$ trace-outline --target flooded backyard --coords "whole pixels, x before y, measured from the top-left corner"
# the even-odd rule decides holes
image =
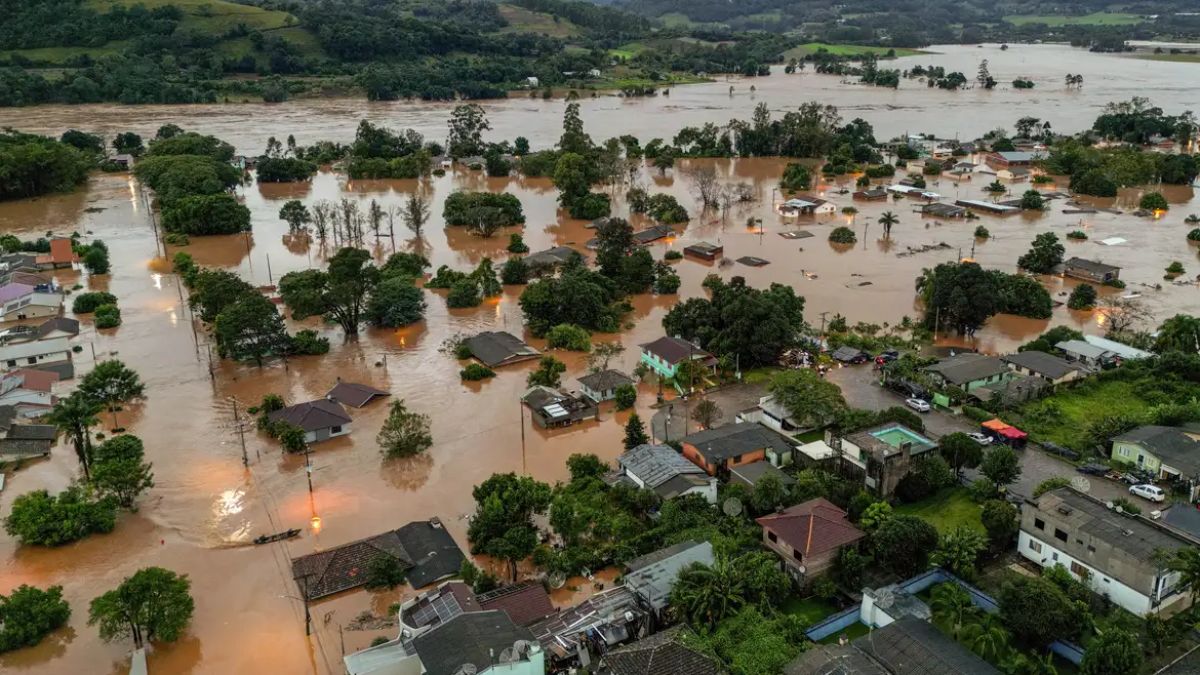
[[[104,644],[86,623],[88,602],[140,567],[159,565],[190,576],[197,609],[187,637],[150,655],[151,673],[342,673],[341,655],[364,647],[380,632],[344,630],[362,610],[383,613],[399,596],[359,591],[312,604],[315,639],[306,641],[299,592],[290,577],[290,558],[437,515],[466,550],[466,519],[473,508],[471,488],[495,472],[526,472],[545,482],[566,479],[566,456],[587,451],[610,461],[619,454],[627,414],[602,407],[600,420],[553,433],[536,430],[518,404],[531,363],[501,368],[496,378],[480,383],[460,383],[458,362],[439,350],[448,337],[490,329],[510,331],[544,347],[523,331],[518,286],[474,309],[447,309],[444,291],[428,291],[426,320],[399,330],[366,330],[356,342],[344,343],[339,329],[311,320],[297,326],[320,329],[335,346],[326,356],[295,358],[261,368],[209,359],[208,339],[190,317],[185,294],[168,261],[177,249],[158,243],[139,186],[125,174],[99,175],[75,193],[0,204],[0,231],[27,238],[84,231],[109,243],[113,274],[81,284],[118,295],[125,323],[99,332],[84,318],[76,369],[87,373],[94,358],[117,357],[138,371],[147,385],[147,401],[121,414],[120,425],[144,439],[157,484],[112,532],[57,549],[18,546],[9,536],[0,537],[0,593],[21,584],[62,585],[73,610],[70,626],[33,648],[0,656],[0,671],[25,673],[118,673],[128,668],[127,644]],[[1156,321],[1197,307],[1197,286],[1162,282],[1162,271],[1172,260],[1182,261],[1193,279],[1200,268],[1182,219],[1200,208],[1191,187],[1163,186],[1172,209],[1158,220],[1134,217],[1139,190],[1094,203],[1126,212],[1066,215],[1059,199],[1044,213],[943,221],[913,213],[918,201],[852,202],[853,177],[820,184],[811,192],[859,214],[784,219],[776,210],[782,159],[682,161],[664,175],[647,168],[638,180],[650,191],[673,193],[693,216],[691,222],[651,246],[655,257],[701,240],[722,244],[726,260],[752,255],[771,261],[767,266],[719,265],[688,258],[673,264],[683,280],[678,296],[637,296],[625,331],[595,339],[620,341],[627,349],[612,365],[629,372],[637,361],[637,345],[662,335],[661,319],[676,301],[701,295],[705,275],[743,276],[753,287],[785,282],[806,298],[805,318],[815,324],[822,313],[883,325],[919,316],[912,283],[924,268],[965,257],[1010,272],[1037,233],[1054,231],[1063,239],[1068,253],[1120,265],[1127,292],[1139,292]],[[1031,74],[1040,86],[1032,92],[944,92],[906,81],[898,92],[843,85],[833,76],[770,77],[737,85],[732,99],[726,82],[675,88],[669,97],[631,100],[608,97],[583,102],[587,130],[595,140],[626,132],[643,138],[672,135],[680,126],[746,116],[758,100],[778,110],[817,98],[874,124],[879,138],[906,131],[971,136],[1030,114],[1051,120],[1058,132],[1085,128],[1105,102],[1143,95],[1172,113],[1197,102],[1173,70],[1190,64],[1152,63],[1049,46],[1018,45],[1009,50],[946,47],[944,53],[897,60],[894,67],[953,61],[970,74],[984,51],[998,80]],[[486,256],[502,262],[509,233],[520,231],[533,252],[562,244],[581,250],[594,233],[558,210],[554,187],[545,179],[493,179],[466,170],[423,181],[354,181],[326,170],[306,184],[247,186],[238,191],[252,212],[253,234],[195,239],[186,249],[200,265],[230,269],[255,285],[268,285],[290,271],[322,266],[333,245],[292,239],[277,212],[286,200],[352,199],[396,206],[417,189],[431,198],[433,217],[420,240],[398,223],[395,238],[366,236],[380,261],[394,250],[418,250],[439,264],[465,270]],[[108,133],[132,129],[147,135],[168,122],[224,138],[246,153],[260,153],[268,136],[349,141],[361,117],[443,139],[448,106],[432,104],[371,104],[361,101],[301,101],[274,106],[121,107],[115,106],[0,110],[0,124],[56,134],[69,127]],[[244,434],[250,467],[244,468],[234,412],[276,392],[292,403],[321,397],[340,378],[381,388],[432,418],[433,448],[420,458],[384,462],[375,441],[387,403],[352,410],[353,433],[313,447],[313,494],[309,493],[303,458],[287,456],[252,428]],[[521,199],[528,223],[484,240],[442,226],[441,203],[455,189],[507,191]],[[562,103],[520,99],[486,104],[495,139],[526,135],[539,148],[558,138]],[[1004,351],[1059,323],[1102,334],[1097,314],[1058,307],[1049,321],[996,316],[976,337],[981,350]],[[12,474],[0,500],[1,514],[21,492],[64,489],[78,471],[72,450],[60,443],[51,458]],[[723,182],[751,184],[757,201],[722,212],[698,213],[687,168],[712,163]],[[929,183],[945,200],[982,199],[990,175]],[[300,538],[264,546],[251,545],[254,535],[304,527]],[[851,247],[833,247],[826,236],[838,224],[854,227],[860,241]],[[566,388],[586,371],[580,354],[555,353],[567,363]],[[1083,91],[1066,93],[1060,80],[1068,70],[1088,77]],[[1061,303],[1073,283],[1054,276],[1043,280]],[[888,209],[901,218],[887,239],[876,221]],[[637,409],[648,419],[655,392],[643,387]],[[1088,232],[1088,242],[1064,240],[1075,228]],[[979,223],[992,233],[986,242],[972,237]],[[785,239],[781,231],[812,232],[809,238]],[[1110,248],[1097,242],[1110,236],[1128,240]],[[629,213],[618,194],[613,214]],[[78,273],[58,273],[68,287]]]

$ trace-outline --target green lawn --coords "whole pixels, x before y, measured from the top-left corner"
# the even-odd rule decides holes
[[[1022,25],[1039,23],[1051,26],[1076,25],[1129,25],[1141,23],[1145,21],[1140,15],[1124,13],[1097,12],[1090,14],[1077,16],[1057,15],[1012,15],[1003,17],[1004,21],[1014,25]]]
[[[820,640],[820,644],[837,644],[842,636],[846,636],[848,640],[853,640],[869,633],[870,629],[864,624],[860,622],[855,622],[846,628]]]
[[[182,28],[193,29],[203,32],[221,34],[242,24],[252,29],[267,30],[297,25],[299,21],[292,15],[284,11],[272,10],[220,0],[88,0],[88,5],[100,11],[107,11],[115,6],[129,7],[140,4],[150,9],[167,5],[178,6],[186,15],[181,23]]]
[[[794,616],[800,619],[808,626],[814,625],[829,616],[837,612],[838,608],[828,602],[814,596],[809,598],[803,599],[796,596],[790,596],[780,609],[782,613]]]
[[[914,515],[934,526],[940,534],[944,534],[961,525],[965,525],[984,532],[981,520],[981,506],[972,501],[965,486],[945,489],[921,502],[901,505],[895,508],[895,514]]]
[[[1176,54],[1166,53],[1157,54],[1153,53],[1146,53],[1144,54],[1139,54],[1139,58],[1148,60],[1172,62],[1195,63],[1200,63],[1200,53],[1180,53]]]
[[[1104,416],[1116,414],[1141,414],[1150,407],[1137,395],[1135,384],[1127,381],[1109,380],[1099,381],[1063,391],[1040,401],[1027,405],[1022,411],[1022,417],[1018,426],[1032,434],[1035,440],[1048,440],[1078,450],[1086,450],[1088,444],[1085,429],[1089,423]],[[1039,409],[1047,412],[1038,415]]]
[[[696,25],[689,17],[682,13],[677,12],[661,15],[659,19],[666,27],[673,28],[681,27],[686,28]]]
[[[776,373],[783,371],[781,367],[769,366],[748,370],[743,373],[743,382],[746,384],[754,384],[769,383]]]
[[[802,58],[823,49],[833,54],[841,56],[859,56],[867,54],[873,54],[882,57],[894,48],[886,47],[836,44],[815,42],[798,45],[784,53],[785,58]],[[895,48],[894,55],[898,57],[928,53],[921,50],[902,48]]]

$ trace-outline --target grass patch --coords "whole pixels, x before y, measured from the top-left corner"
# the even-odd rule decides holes
[[[792,436],[799,442],[805,444],[823,440],[824,438],[824,431],[820,429],[815,429],[799,434]]]
[[[920,502],[895,507],[895,513],[916,516],[934,526],[943,535],[959,526],[967,526],[985,533],[981,520],[981,506],[972,501],[965,487],[945,488],[936,494]]]
[[[1079,387],[1066,390],[1042,400],[1042,404],[1052,402],[1060,413],[1053,415],[1042,415],[1023,417],[1021,427],[1040,441],[1048,440],[1072,448],[1082,450],[1088,446],[1088,438],[1085,430],[1088,424],[1103,417],[1120,413],[1137,415],[1146,412],[1150,407],[1137,392],[1137,383],[1113,379],[1091,382]],[[1029,405],[1040,405],[1036,402]]]
[[[501,3],[498,7],[501,14],[509,25],[500,31],[504,33],[530,33],[541,34],[561,38],[571,37],[579,34],[579,28],[569,21],[544,13],[532,11],[521,7]]]
[[[837,607],[830,603],[814,596],[809,598],[802,599],[796,596],[791,596],[785,601],[780,609],[782,613],[797,617],[810,627],[838,611]]]
[[[1095,12],[1090,14],[1077,16],[1057,15],[1012,15],[1003,17],[1004,21],[1017,26],[1031,24],[1044,24],[1048,26],[1081,25],[1131,25],[1141,23],[1145,21],[1140,15],[1124,13],[1100,12]]]
[[[672,28],[677,27],[689,28],[699,24],[690,19],[688,16],[680,12],[672,12],[660,16],[659,19],[666,27]]]
[[[868,54],[873,54],[879,57],[884,57],[892,50],[896,57],[908,56],[929,53],[922,50],[873,46],[834,44],[818,42],[811,42],[796,46],[784,53],[784,58],[801,58],[815,53],[822,49],[839,56],[862,56]]]
[[[179,25],[184,29],[191,29],[207,33],[222,34],[231,29],[243,24],[252,29],[267,30],[299,25],[298,19],[287,12],[233,3],[222,0],[88,0],[89,6],[103,12],[117,6],[131,7],[140,4],[150,9],[168,5],[178,6],[186,15]]]
[[[64,64],[70,59],[82,56],[86,56],[96,59],[119,54],[127,43],[122,41],[109,43],[100,47],[82,47],[74,46],[52,47],[0,51],[0,58],[7,58],[12,55],[19,55],[36,63],[55,64]]]
[[[769,383],[775,374],[783,370],[782,368],[773,366],[752,369],[744,372],[742,381],[746,384],[762,384]]]
[[[855,622],[846,628],[831,635],[819,641],[820,644],[837,644],[842,636],[846,636],[848,640],[853,640],[857,638],[868,634],[870,630],[866,625],[860,622]]]

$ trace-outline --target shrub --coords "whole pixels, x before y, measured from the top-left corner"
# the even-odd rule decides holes
[[[26,545],[57,546],[79,540],[93,533],[108,533],[116,527],[116,502],[110,499],[94,500],[80,486],[73,486],[55,496],[44,490],[38,490],[18,496],[13,502],[4,524],[7,533]]]
[[[1185,269],[1181,262],[1177,261],[1173,261],[1165,270],[1168,275],[1177,276],[1183,274],[1185,271]]]
[[[982,225],[976,227],[974,233],[974,237],[980,239],[985,239],[990,238],[990,233],[988,229]]]
[[[365,587],[369,590],[389,590],[405,582],[405,568],[399,560],[392,555],[380,554],[368,561],[366,572]]]
[[[460,378],[464,381],[479,381],[485,379],[490,378],[495,376],[495,372],[486,366],[478,363],[471,363],[460,371]]]
[[[505,262],[500,271],[500,279],[503,284],[518,285],[522,285],[528,283],[530,275],[530,271],[528,266],[521,257],[511,257]]]
[[[190,244],[190,239],[188,235],[183,233],[174,232],[172,233],[168,233],[164,235],[163,240],[166,244],[176,246],[186,246]]]
[[[474,279],[464,278],[453,283],[450,288],[446,301],[449,308],[465,308],[478,306],[482,301],[479,285]]]
[[[1169,209],[1169,204],[1163,195],[1158,192],[1151,192],[1142,196],[1139,202],[1139,207],[1143,209],[1155,211],[1165,211]]]
[[[45,590],[22,584],[11,592],[7,597],[0,595],[0,653],[36,645],[47,635],[66,624],[71,614],[70,605],[62,597],[62,586],[53,586]]]
[[[682,252],[675,250],[669,250],[664,254],[663,259],[670,261],[679,260],[683,258]],[[1192,231],[1197,234],[1196,239],[1200,241],[1200,229]],[[1190,234],[1188,238],[1191,238]]]
[[[842,244],[852,244],[856,243],[857,239],[853,230],[845,226],[839,226],[832,231],[829,236],[829,241],[833,243]]]
[[[572,324],[560,324],[553,327],[547,334],[548,347],[552,349],[561,349],[586,352],[591,350],[590,333],[586,329]]]
[[[319,335],[315,330],[307,329],[298,332],[291,338],[291,350],[293,354],[302,355],[322,355],[328,353],[330,349],[330,343],[328,339]]]
[[[1190,231],[1187,235],[1187,240],[1190,242],[1200,242],[1200,228],[1195,228]]]
[[[681,284],[681,278],[675,274],[660,274],[656,279],[654,283],[654,291],[656,294],[663,295],[673,294],[677,292]]]
[[[1088,240],[1088,235],[1084,232],[1080,230],[1075,230],[1070,232],[1066,236],[1066,238],[1074,240]]]
[[[94,312],[94,322],[97,329],[115,328],[121,324],[121,313],[116,304],[104,304],[96,308]]]
[[[614,401],[618,410],[625,410],[631,408],[636,404],[637,392],[635,385],[631,384],[621,384],[615,391]]]
[[[103,305],[114,305],[118,302],[116,296],[107,292],[96,291],[84,293],[75,297],[72,306],[72,311],[77,314],[84,314],[93,312],[99,307]]]
[[[511,253],[528,253],[530,249],[524,242],[522,234],[518,233],[514,233],[510,235],[510,240],[507,251]]]
[[[992,419],[996,416],[988,411],[974,406],[964,405],[962,408],[963,415],[976,422],[984,422]]]
[[[1068,308],[1075,310],[1086,310],[1091,309],[1096,305],[1097,294],[1094,286],[1085,283],[1077,286],[1071,293],[1068,300]]]

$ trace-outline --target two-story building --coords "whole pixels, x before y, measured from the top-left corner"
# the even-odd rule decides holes
[[[0,345],[0,370],[5,371],[21,368],[41,368],[59,364],[69,364],[71,360],[69,338],[65,336],[10,342]]]
[[[683,456],[712,475],[726,476],[733,467],[766,460],[769,453],[779,456],[785,454],[790,455],[794,453],[795,445],[791,439],[761,425],[752,423],[735,423],[701,431],[684,437],[681,442]]]
[[[49,287],[31,285],[26,283],[14,282],[0,287],[0,321],[5,322],[56,316],[61,313],[63,302],[62,293]]]
[[[884,499],[888,499],[894,494],[897,484],[906,476],[921,457],[937,448],[936,443],[900,423],[887,423],[840,437],[830,437],[828,443],[845,467],[852,467],[863,475],[864,486],[870,491]]]
[[[1136,615],[1146,616],[1168,610],[1174,611],[1186,607],[1190,601],[1186,588],[1182,586],[1180,574],[1167,569],[1159,554],[1200,546],[1200,541],[1148,519],[1123,513],[1068,486],[1045,492],[1037,499],[1026,500],[1022,507],[1018,551],[1023,557],[1044,568],[1060,565],[1095,592]]]
[[[763,545],[780,557],[786,570],[798,583],[805,584],[833,567],[839,553],[843,548],[855,546],[867,536],[850,522],[845,511],[823,498],[816,498],[788,508],[781,512],[761,517],[756,522],[762,527]]]
[[[1152,472],[1162,480],[1185,480],[1191,487],[1188,499],[1196,500],[1200,480],[1200,425],[1190,424],[1182,427],[1173,427],[1154,425],[1145,425],[1115,437],[1112,442],[1112,459]]]
[[[691,361],[699,363],[706,369],[711,370],[716,367],[716,358],[690,341],[677,337],[665,336],[651,342],[640,345],[641,351],[640,361],[645,364],[661,377],[666,378],[674,378],[680,364],[686,361]]]

